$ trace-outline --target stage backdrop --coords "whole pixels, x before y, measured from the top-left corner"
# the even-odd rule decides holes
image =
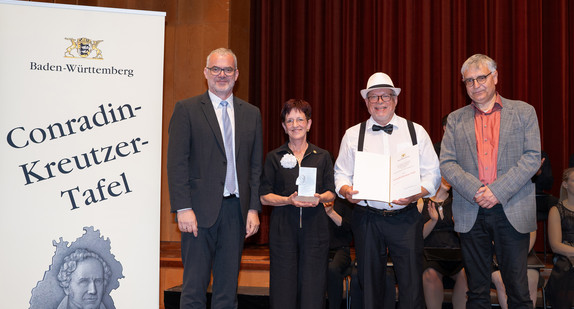
[[[107,308],[157,308],[159,303],[159,241],[162,92],[165,13],[10,1],[0,0],[0,216],[1,247],[0,252],[0,298],[4,308],[56,308],[66,302],[101,303]]]

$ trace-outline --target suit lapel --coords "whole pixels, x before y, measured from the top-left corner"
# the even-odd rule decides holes
[[[499,162],[502,155],[504,154],[506,146],[508,140],[507,135],[511,132],[512,128],[512,115],[514,114],[514,110],[512,108],[511,104],[509,104],[507,100],[501,97],[502,102],[502,106],[500,120],[500,127],[499,140],[497,161]]]
[[[224,149],[225,149],[222,134],[215,112],[215,110],[207,92],[206,92],[201,100],[203,112],[212,131],[221,149],[225,152]]]

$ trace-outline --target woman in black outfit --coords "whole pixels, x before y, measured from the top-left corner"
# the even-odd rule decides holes
[[[311,126],[311,106],[306,101],[291,99],[284,104],[281,114],[281,123],[289,138],[288,142],[267,154],[260,185],[260,200],[263,205],[273,206],[270,222],[269,242],[270,250],[270,304],[272,309],[284,308],[288,309],[303,308],[315,309],[324,307],[325,298],[329,245],[328,218],[322,203],[332,202],[335,197],[335,187],[332,161],[329,153],[307,141],[307,133]],[[316,169],[316,183],[314,196],[301,197],[298,193],[298,185],[306,181],[299,173],[302,167]]]

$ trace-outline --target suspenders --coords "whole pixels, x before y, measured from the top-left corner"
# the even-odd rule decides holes
[[[364,138],[366,129],[366,121],[365,121],[360,124],[360,128],[358,144],[358,151],[363,151],[364,142]],[[406,119],[413,146],[417,144],[417,140],[416,133],[414,127],[413,122],[409,120],[407,120]]]

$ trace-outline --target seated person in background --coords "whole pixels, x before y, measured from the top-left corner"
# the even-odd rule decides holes
[[[329,224],[329,231],[330,235],[329,246],[329,262],[328,269],[327,290],[329,309],[339,309],[341,304],[343,291],[343,281],[346,275],[350,274],[349,270],[351,265],[350,244],[352,240],[351,223],[353,205],[346,200],[337,197],[334,202],[324,203],[325,211],[330,219]]]
[[[497,263],[493,263],[493,271],[491,275],[492,282],[496,288],[498,299],[499,304],[502,309],[508,309],[506,291]],[[540,274],[539,270],[535,269],[528,268],[527,272],[529,292],[534,308],[536,308],[537,294],[539,284],[539,280],[543,280]],[[535,254],[533,247],[536,240],[536,231],[530,232],[529,255]]]
[[[446,180],[442,177],[440,187],[434,197],[419,199],[418,206],[422,211],[422,219],[424,223],[423,232],[425,251],[429,248],[460,248],[460,241],[457,234],[454,230],[454,223],[452,217],[452,198],[450,194],[450,186]],[[443,276],[447,276],[451,278],[456,282],[453,291],[452,301],[454,309],[465,308],[466,302],[467,281],[461,258],[454,258],[451,256],[436,256],[432,257],[425,252],[423,268],[423,284],[424,296],[427,308],[431,309],[442,308],[444,296]]]
[[[446,130],[446,127],[448,123],[448,114],[444,116],[443,116],[441,120],[442,126],[442,133],[443,135]],[[441,147],[441,142],[443,141],[439,141],[435,143],[434,142],[433,146],[437,155],[440,155]]]
[[[545,151],[541,151],[541,164],[539,169],[535,175],[531,179],[535,186],[536,198],[537,220],[541,220],[543,221],[547,219],[549,208],[557,204],[558,199],[550,194],[545,192],[552,190],[553,180],[552,169],[548,155]]]
[[[554,266],[547,285],[547,293],[551,306],[556,309],[569,308],[574,304],[574,199],[574,168],[569,168],[564,171],[561,186],[560,203],[550,209],[548,219],[548,229],[550,247],[554,253]]]

